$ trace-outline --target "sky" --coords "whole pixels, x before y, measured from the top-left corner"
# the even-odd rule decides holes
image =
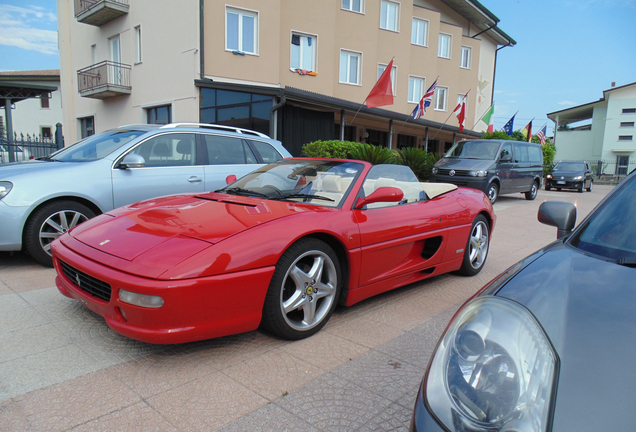
[[[552,135],[553,123],[546,117],[548,113],[599,100],[614,81],[619,86],[636,82],[636,46],[632,40],[636,23],[636,0],[479,0],[482,4],[500,19],[498,26],[518,43],[514,46],[499,50],[497,58],[494,101],[495,105],[494,129],[499,130],[518,111],[514,124],[514,130],[522,129],[532,119],[535,134],[547,122],[548,135]],[[56,0],[0,0],[0,71],[15,70],[58,69]]]

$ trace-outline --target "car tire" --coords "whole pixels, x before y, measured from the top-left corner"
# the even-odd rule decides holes
[[[545,189],[546,191],[550,191],[551,189],[551,187],[550,186],[546,184]]]
[[[341,282],[341,271],[339,261],[333,249],[323,241],[312,238],[305,238],[296,242],[285,251],[278,262],[270,283],[263,307],[262,326],[267,330],[284,339],[295,340],[306,338],[318,332],[329,320],[338,302]]]
[[[499,192],[499,188],[497,184],[493,182],[489,184],[487,191],[487,195],[493,205],[495,203],[498,197]]]
[[[30,216],[25,225],[24,232],[24,243],[26,250],[33,259],[45,266],[52,267],[53,263],[50,251],[50,243],[62,234],[79,224],[95,216],[95,213],[89,208],[83,204],[68,200],[49,202],[48,203],[34,211]]]
[[[532,183],[531,190],[527,192],[525,192],[525,196],[526,200],[533,200],[537,197],[539,186],[537,182],[536,181]]]
[[[579,193],[583,193],[584,189],[584,183],[580,183],[582,184],[577,188],[579,189],[577,189]]]
[[[557,187],[556,189],[557,191],[561,191],[561,188]]]
[[[592,192],[593,182],[594,181],[591,181],[589,186],[586,190],[589,192]]]
[[[473,221],[471,229],[464,252],[464,256],[462,265],[458,273],[467,276],[472,276],[478,274],[484,266],[488,255],[489,247],[489,223],[483,215],[478,215]]]

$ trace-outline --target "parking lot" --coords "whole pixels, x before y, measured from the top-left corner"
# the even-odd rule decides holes
[[[23,254],[0,253],[0,431],[135,430],[186,431],[201,430],[244,431],[248,430],[341,431],[407,430],[417,390],[437,339],[459,305],[500,272],[556,238],[556,228],[537,223],[537,208],[545,200],[568,201],[577,204],[579,222],[613,187],[596,185],[591,193],[540,190],[536,201],[528,201],[520,194],[501,196],[494,208],[498,217],[486,266],[477,277],[444,275],[386,293],[349,308],[338,309],[326,327],[312,338],[290,343],[258,331],[202,342],[166,346],[146,344],[127,339],[112,332],[102,318],[85,309],[80,303],[62,296],[54,286],[55,270],[40,267]]]

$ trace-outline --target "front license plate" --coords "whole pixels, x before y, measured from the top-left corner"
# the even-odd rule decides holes
[[[567,182],[563,181],[557,181],[557,184],[564,184]]]

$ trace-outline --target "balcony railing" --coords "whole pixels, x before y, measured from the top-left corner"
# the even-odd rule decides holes
[[[129,7],[129,0],[74,0],[74,4],[75,16],[78,22],[96,26],[101,26],[119,17],[128,13]]]
[[[79,93],[82,97],[86,97],[100,99],[104,99],[131,93],[132,88],[130,78],[131,66],[110,61],[104,61],[85,68],[78,71],[78,89]]]

